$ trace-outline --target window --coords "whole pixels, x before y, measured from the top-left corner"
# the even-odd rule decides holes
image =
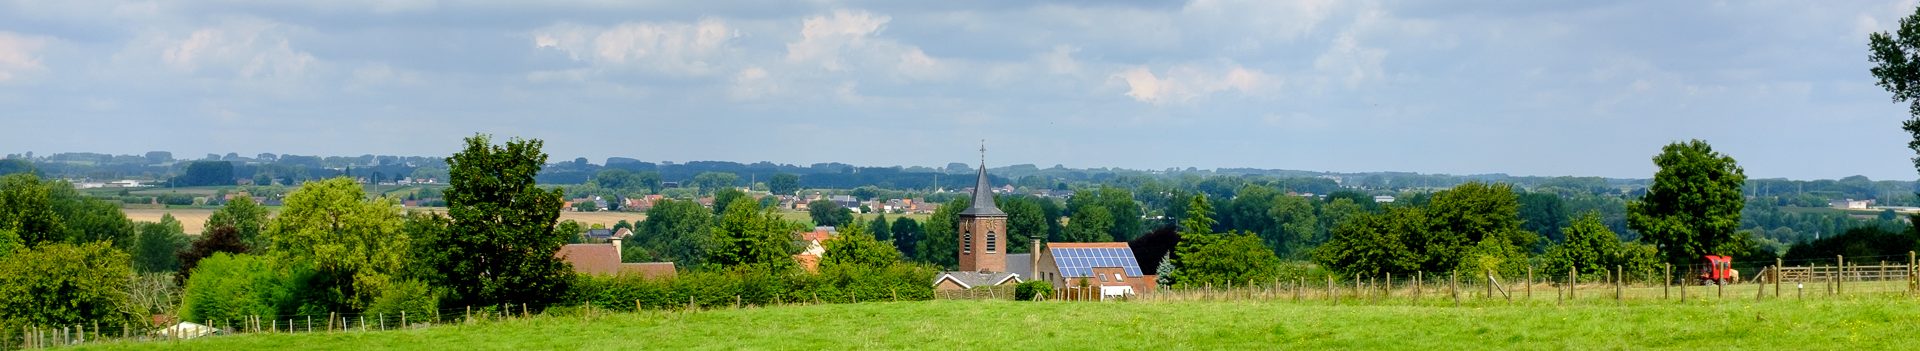
[[[997,251],[997,237],[995,232],[990,231],[987,233],[985,245],[986,244],[985,252],[989,253],[993,253]]]
[[[972,253],[973,244],[971,232],[968,231],[963,233],[963,242],[961,246],[963,253],[970,254]]]
[[[1122,274],[1116,273],[1114,274],[1113,275],[1113,281],[1118,282],[1124,282],[1124,277]]]

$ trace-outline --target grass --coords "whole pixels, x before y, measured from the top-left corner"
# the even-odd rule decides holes
[[[1913,326],[1920,325],[1920,301],[1895,297],[1833,300],[1768,301],[1581,303],[1568,306],[1471,303],[1466,307],[1417,304],[1340,305],[1323,302],[1141,302],[1125,303],[974,301],[952,300],[779,307],[693,312],[644,312],[587,317],[559,316],[395,331],[221,336],[181,342],[108,344],[85,348],[103,350],[190,349],[194,350],[449,349],[465,350],[578,349],[889,349],[1427,349],[1829,349],[1833,348],[1892,349],[1907,347]]]

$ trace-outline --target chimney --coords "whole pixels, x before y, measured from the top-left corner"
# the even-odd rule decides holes
[[[1027,276],[1029,280],[1038,279],[1038,274],[1041,252],[1044,250],[1040,239],[1036,238],[1031,240],[1030,253],[1030,260],[1029,271]]]
[[[623,262],[622,243],[622,237],[617,235],[610,237],[610,242],[613,246],[615,250],[616,255],[616,259]]]

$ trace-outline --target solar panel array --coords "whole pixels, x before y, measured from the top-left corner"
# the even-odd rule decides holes
[[[1074,277],[1087,277],[1092,276],[1092,268],[1099,267],[1122,267],[1128,277],[1138,277],[1143,275],[1138,263],[1131,250],[1124,248],[1054,248],[1050,250],[1054,256],[1054,260],[1063,276]]]

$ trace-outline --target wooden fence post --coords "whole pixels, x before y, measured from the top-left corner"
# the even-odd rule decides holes
[[[1756,301],[1759,301],[1763,299],[1766,289],[1766,285],[1764,279],[1763,281],[1755,282],[1757,286],[1756,297]]]
[[[1531,293],[1534,282],[1534,267],[1529,264],[1526,283],[1525,294],[1526,299],[1530,302],[1532,294]]]
[[[1843,295],[1843,287],[1845,267],[1844,255],[1837,255],[1836,258],[1837,265],[1834,283],[1834,295],[1838,297]]]
[[[1781,289],[1780,289],[1782,272],[1784,267],[1782,258],[1776,258],[1776,265],[1770,278],[1773,280],[1774,286],[1774,296],[1777,298],[1781,296]]]
[[[1909,262],[1908,267],[1910,283],[1909,284],[1910,295],[1913,292],[1920,292],[1920,267],[1916,267],[1916,251],[1909,251]]]
[[[1577,267],[1571,267],[1568,273],[1569,275],[1569,281],[1567,285],[1567,299],[1572,300],[1577,299]]]
[[[1616,265],[1614,275],[1616,291],[1616,302],[1623,302],[1623,290],[1625,281],[1624,280],[1624,271],[1623,266]]]
[[[1332,275],[1327,276],[1326,296],[1332,300],[1336,303],[1338,303],[1338,299],[1334,291],[1334,283]]]
[[[1671,271],[1672,265],[1669,263],[1663,263],[1663,291],[1662,300],[1670,298],[1671,278],[1672,278]]]
[[[1461,299],[1458,290],[1458,275],[1457,271],[1450,272],[1449,283],[1449,289],[1457,308],[1461,303]]]

